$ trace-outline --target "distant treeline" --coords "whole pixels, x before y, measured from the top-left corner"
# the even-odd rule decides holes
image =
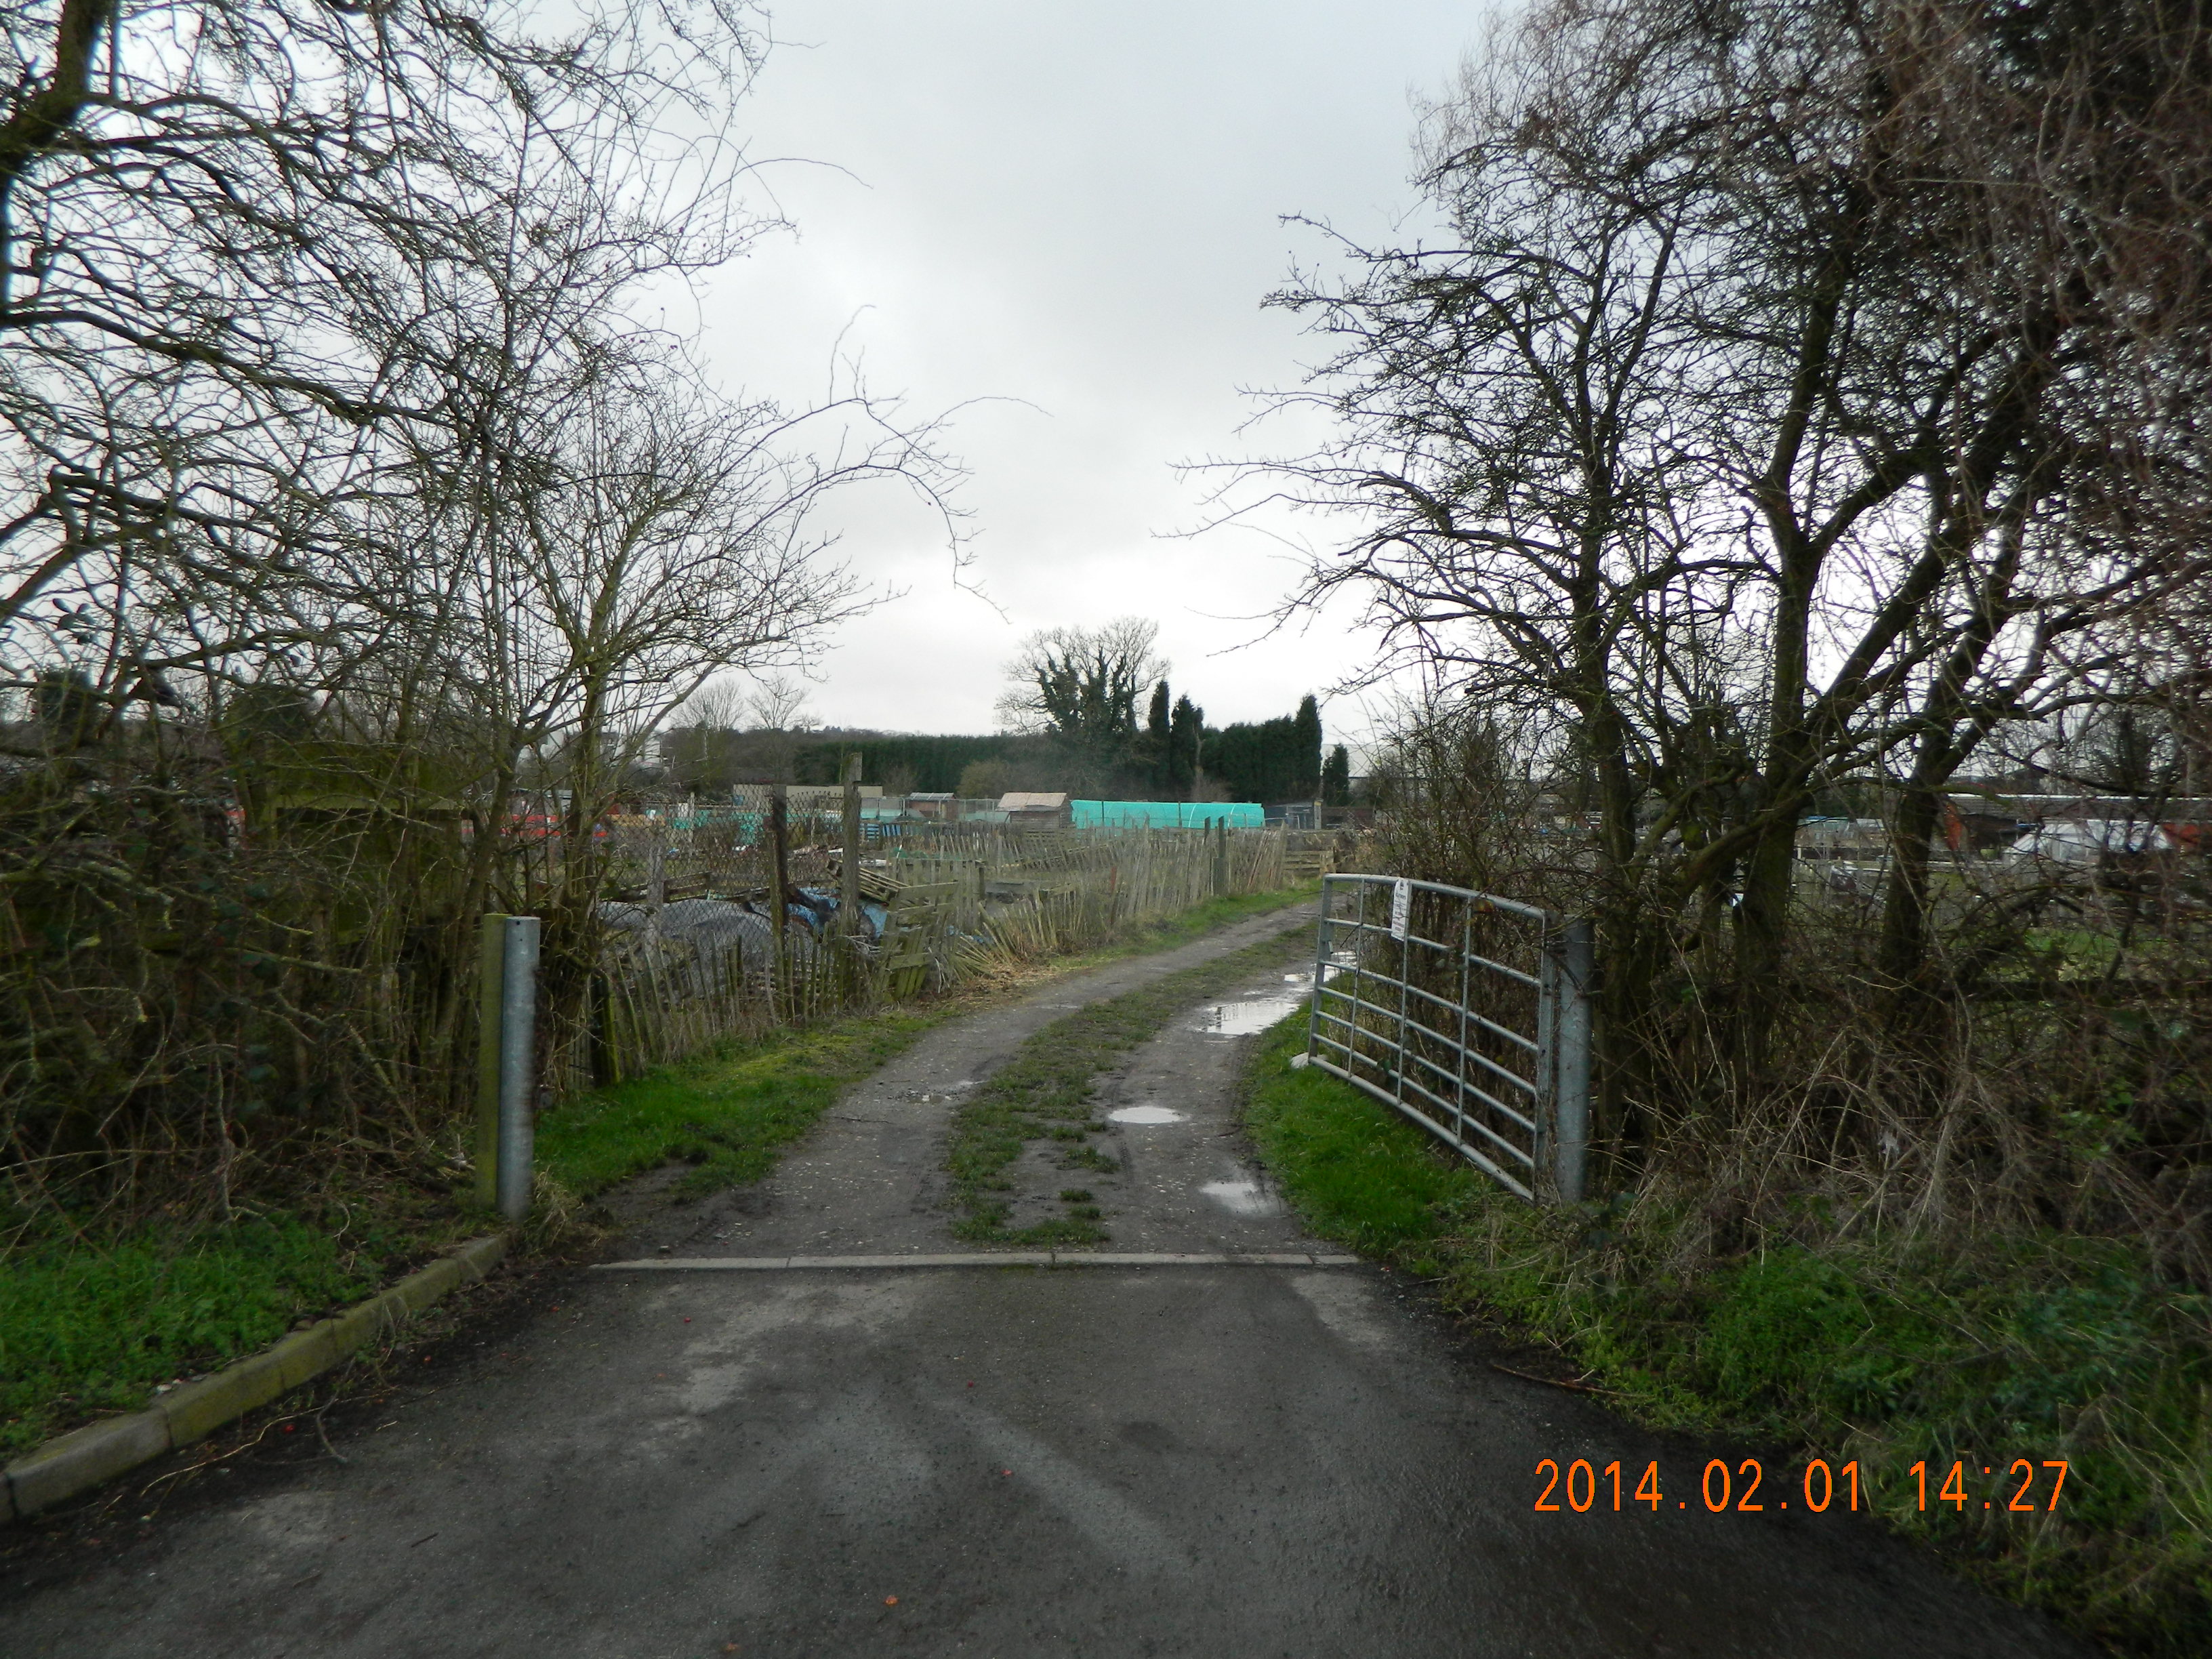
[[[972,767],[997,765],[1015,775],[1054,774],[1059,759],[1056,740],[1048,736],[861,735],[808,742],[794,750],[792,781],[817,785],[836,782],[842,756],[857,750],[862,756],[862,779],[906,793],[962,793],[963,780]],[[1012,782],[1006,788],[1026,787],[1022,782]],[[1004,793],[1004,788],[977,793]]]
[[[1206,798],[1275,803],[1313,799],[1322,791],[1322,727],[1316,701],[1308,696],[1294,714],[1261,722],[1201,728],[1197,777],[1164,732],[1139,731],[1121,753],[1102,757],[1098,747],[1059,733],[1022,735],[885,734],[874,732],[736,731],[701,725],[672,729],[662,738],[661,759],[669,783],[708,793],[780,776],[799,784],[835,784],[846,754],[861,755],[863,780],[895,793],[933,793],[984,798],[1018,789],[1106,794],[1121,799],[1182,799],[1200,790]]]

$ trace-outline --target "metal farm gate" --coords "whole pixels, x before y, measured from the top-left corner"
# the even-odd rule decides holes
[[[1522,1199],[1574,1204],[1583,1195],[1591,1066],[1592,924],[1489,894],[1438,884],[1376,875],[1342,874],[1322,878],[1308,1060],[1395,1108]]]

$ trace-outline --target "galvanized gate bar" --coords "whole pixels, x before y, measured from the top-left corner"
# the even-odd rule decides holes
[[[1588,921],[1565,921],[1533,905],[1446,884],[1364,873],[1324,877],[1307,1053],[1310,1062],[1393,1106],[1520,1197],[1573,1203],[1582,1198],[1589,1084],[1590,989],[1595,939]],[[1499,916],[1525,925],[1534,973],[1475,948],[1476,917]],[[1413,918],[1419,908],[1429,923],[1457,908],[1457,944],[1431,937]],[[1388,900],[1389,925],[1370,919],[1369,893]],[[1500,1096],[1525,1099],[1526,1110]]]

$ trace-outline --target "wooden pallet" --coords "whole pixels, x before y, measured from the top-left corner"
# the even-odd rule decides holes
[[[885,900],[887,914],[878,958],[888,994],[896,1000],[917,995],[926,986],[932,962],[930,945],[943,932],[948,913],[959,893],[958,883],[944,882],[897,886]]]

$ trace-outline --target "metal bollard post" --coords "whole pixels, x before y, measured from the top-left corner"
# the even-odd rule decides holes
[[[509,1220],[520,1221],[529,1209],[534,1149],[534,1018],[540,930],[538,918],[495,914],[483,917],[480,952],[481,979],[477,1198],[485,1206],[497,1207]]]
[[[501,1011],[497,1202],[501,1213],[510,1221],[520,1222],[529,1211],[534,1157],[534,1026],[540,923],[535,916],[508,916],[505,920]]]
[[[498,1200],[499,1105],[501,1096],[501,1019],[507,916],[491,913],[482,918],[479,955],[479,1052],[477,1131],[474,1158],[476,1200],[485,1208],[495,1207]]]
[[[1546,922],[1538,962],[1539,979],[1536,1030],[1538,1091],[1533,1135],[1533,1185],[1540,1188],[1547,1171],[1553,1172],[1553,1196],[1557,1199],[1555,1157],[1559,1074],[1558,1037],[1563,945],[1552,918]]]
[[[1561,1204],[1580,1203],[1584,1195],[1592,1069],[1592,988],[1595,969],[1595,924],[1589,917],[1569,921],[1563,932],[1556,977],[1556,1002],[1553,1027],[1556,1054],[1553,1156],[1557,1191]]]

